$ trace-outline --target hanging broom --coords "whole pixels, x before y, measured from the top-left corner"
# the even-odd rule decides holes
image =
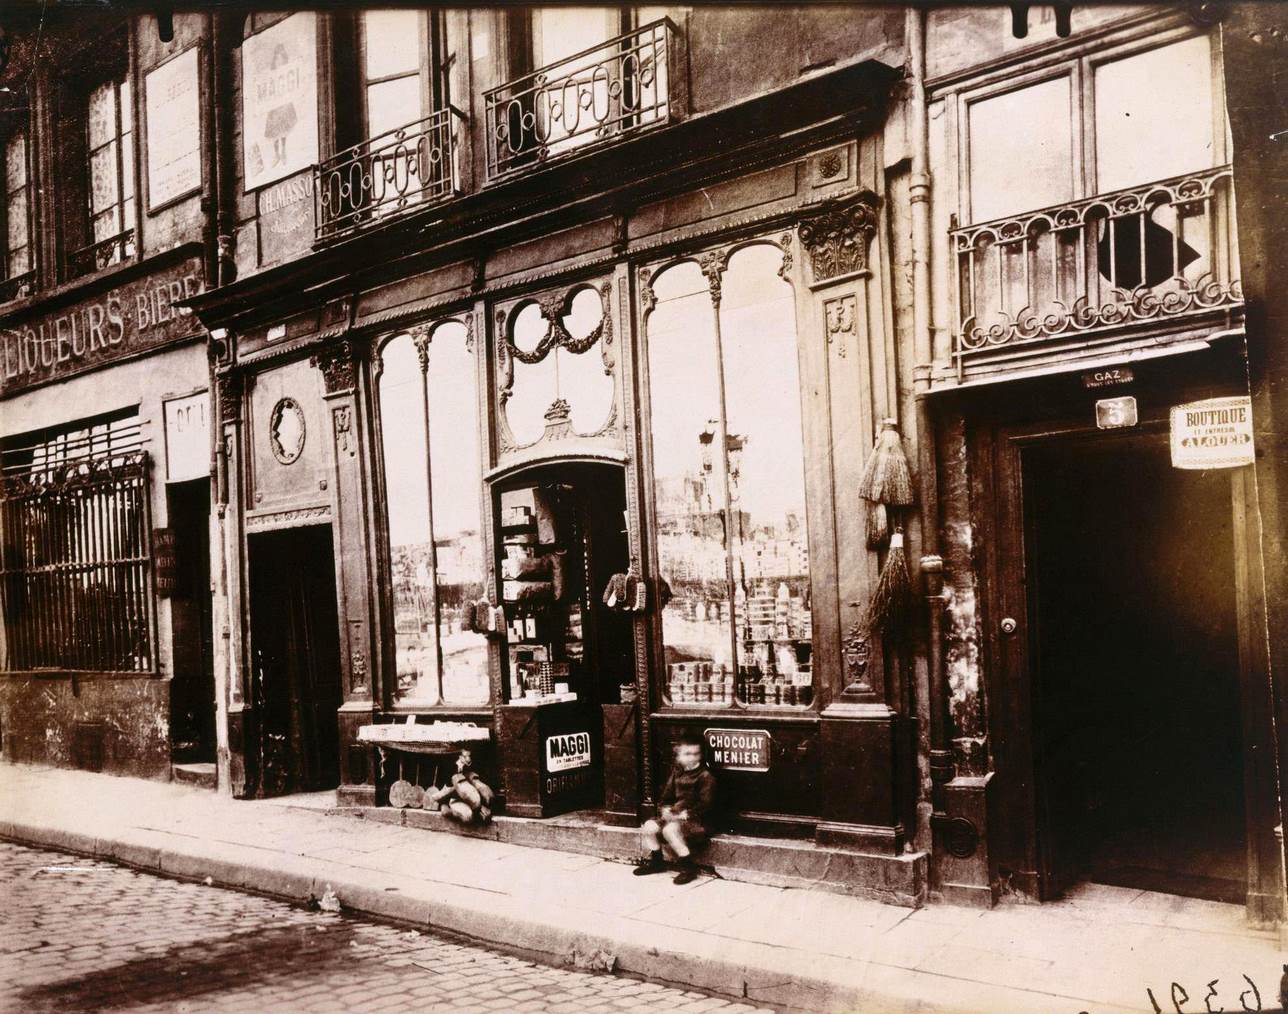
[[[887,509],[885,504],[879,502],[865,501],[867,509],[866,516],[867,547],[872,550],[877,550],[884,546],[890,534]]]
[[[870,502],[884,504],[888,506],[909,506],[913,501],[913,488],[908,464],[899,435],[897,420],[888,418],[882,421],[882,428],[873,450],[866,463],[859,481],[859,495]]]
[[[901,528],[896,528],[890,538],[889,549],[868,609],[866,625],[869,632],[880,631],[888,632],[898,625],[906,611],[912,590],[911,580],[904,545],[904,536]]]

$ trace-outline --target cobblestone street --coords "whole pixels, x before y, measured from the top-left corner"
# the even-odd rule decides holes
[[[624,977],[548,967],[513,956],[401,928],[367,922],[207,886],[164,879],[102,862],[0,841],[0,1009],[28,1012],[110,1010],[155,1011],[449,1011],[464,1013],[488,1010],[557,1011],[719,1011],[724,1014],[765,1009]]]

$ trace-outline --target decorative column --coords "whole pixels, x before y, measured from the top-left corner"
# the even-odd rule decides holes
[[[372,723],[377,704],[373,688],[377,685],[379,652],[374,647],[375,616],[371,520],[369,428],[361,349],[347,338],[316,353],[310,362],[322,373],[325,403],[330,417],[334,464],[333,531],[344,701],[338,712],[341,782],[336,799],[343,805],[375,805],[375,790],[368,749],[357,741],[357,728]]]
[[[248,757],[248,745],[257,742],[250,686],[251,669],[245,655],[245,632],[240,618],[244,615],[242,505],[240,435],[245,386],[243,375],[219,367],[217,360],[214,400],[218,415],[214,429],[216,465],[216,530],[211,563],[216,589],[214,617],[216,685],[220,690],[226,726],[226,757],[219,756],[220,784],[227,786],[235,798],[254,796],[258,776],[253,750]],[[231,339],[224,339],[229,343],[216,351],[226,353],[217,359],[231,359]]]
[[[901,817],[902,792],[911,739],[905,718],[890,704],[893,694],[886,685],[882,634],[867,628],[866,615],[886,544],[870,551],[863,504],[858,492],[858,476],[873,445],[879,420],[896,410],[892,359],[893,335],[888,333],[880,285],[869,265],[869,251],[878,230],[880,198],[869,190],[829,203],[799,224],[813,332],[820,335],[827,361],[836,525],[837,604],[841,634],[839,678],[824,692],[820,731],[820,821],[815,832],[818,843],[895,857],[904,851],[905,831]]]

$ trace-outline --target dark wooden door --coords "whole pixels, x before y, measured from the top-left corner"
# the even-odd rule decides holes
[[[330,526],[311,527],[256,536],[250,540],[250,589],[255,713],[259,732],[259,795],[274,795],[336,787],[339,781],[337,709],[342,702],[336,587]]]
[[[1184,472],[1170,467],[1164,433],[1145,428],[1123,436],[1081,431],[1001,430],[994,445],[996,545],[986,621],[995,664],[990,699],[999,788],[1010,827],[1002,849],[1040,897],[1055,898],[1080,879],[1242,901],[1245,885],[1244,747],[1233,525],[1229,474]]]

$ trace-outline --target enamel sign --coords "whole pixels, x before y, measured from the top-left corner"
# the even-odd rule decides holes
[[[546,770],[550,773],[591,766],[591,738],[588,732],[576,732],[574,733],[550,736],[546,740]]]

